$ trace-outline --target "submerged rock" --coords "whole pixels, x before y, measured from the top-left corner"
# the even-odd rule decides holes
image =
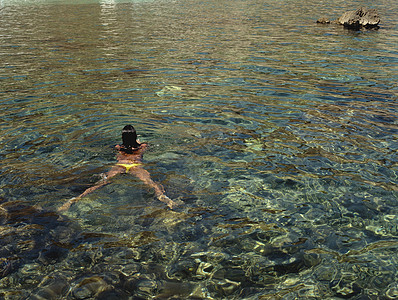
[[[92,297],[94,297],[105,291],[110,289],[110,287],[108,283],[100,276],[93,276],[91,277],[85,278],[73,289],[72,293],[75,299],[84,299]]]
[[[316,22],[320,24],[330,24],[330,23],[342,25],[347,28],[350,29],[358,30],[362,28],[372,28],[377,29],[380,22],[380,17],[376,9],[367,9],[362,7],[354,11],[348,11],[342,14],[338,19],[334,21],[330,21],[329,19],[323,17],[318,19]]]
[[[54,212],[35,207],[19,201],[0,201],[0,277],[4,277],[20,269],[20,275],[35,276],[39,276],[36,271],[42,266],[53,265],[63,260],[67,255],[76,235],[75,228],[70,225],[73,223]]]
[[[67,281],[67,277],[60,275],[58,276],[50,276],[39,285],[41,286],[37,289],[38,290],[31,295],[30,295],[29,299],[35,300],[39,300],[46,299],[46,300],[59,299],[62,294],[63,296],[66,292],[68,287]]]
[[[396,283],[391,283],[387,288],[385,295],[387,299],[398,299],[398,284]]]

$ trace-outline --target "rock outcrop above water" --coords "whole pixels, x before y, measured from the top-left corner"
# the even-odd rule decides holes
[[[377,29],[380,22],[380,17],[376,9],[367,9],[363,7],[355,11],[347,11],[335,21],[331,21],[323,17],[317,20],[317,23],[326,24],[332,23],[342,25],[347,28],[351,29],[358,30],[362,28],[375,28]]]

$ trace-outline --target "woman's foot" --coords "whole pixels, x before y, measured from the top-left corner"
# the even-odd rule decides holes
[[[65,211],[68,210],[73,203],[79,200],[78,197],[74,197],[70,199],[66,202],[60,207],[56,210],[59,212]]]
[[[163,194],[162,193],[159,197],[158,195],[158,199],[163,202],[167,204],[167,206],[171,209],[176,208],[179,204],[172,200],[167,196]]]

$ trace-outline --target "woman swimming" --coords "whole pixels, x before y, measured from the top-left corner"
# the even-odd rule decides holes
[[[150,173],[142,167],[142,160],[143,154],[148,147],[148,143],[140,143],[137,138],[137,134],[133,126],[127,124],[122,131],[122,145],[116,145],[114,149],[118,150],[117,159],[117,163],[104,175],[102,179],[93,186],[84,191],[80,196],[72,198],[58,209],[60,211],[67,210],[71,205],[95,190],[109,183],[109,179],[121,173],[129,173],[137,177],[147,185],[154,189],[156,197],[161,201],[167,204],[171,209],[178,205],[172,200],[166,196],[163,186],[153,181],[150,176]]]

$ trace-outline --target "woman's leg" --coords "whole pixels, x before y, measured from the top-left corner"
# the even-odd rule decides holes
[[[165,195],[165,191],[162,185],[153,181],[151,178],[150,173],[146,170],[140,167],[135,167],[130,170],[130,173],[138,178],[142,181],[147,185],[155,190],[155,194],[158,199],[159,200],[165,203],[171,208],[173,208],[177,206],[177,204],[172,200]]]
[[[118,174],[123,173],[124,169],[123,167],[117,166],[113,166],[111,170],[106,173],[102,179],[98,181],[95,185],[85,190],[83,193],[76,197],[72,198],[65,203],[60,207],[59,206],[58,211],[64,211],[68,209],[71,205],[87,195],[87,194],[91,193],[97,189],[109,183],[109,179],[117,175]]]

